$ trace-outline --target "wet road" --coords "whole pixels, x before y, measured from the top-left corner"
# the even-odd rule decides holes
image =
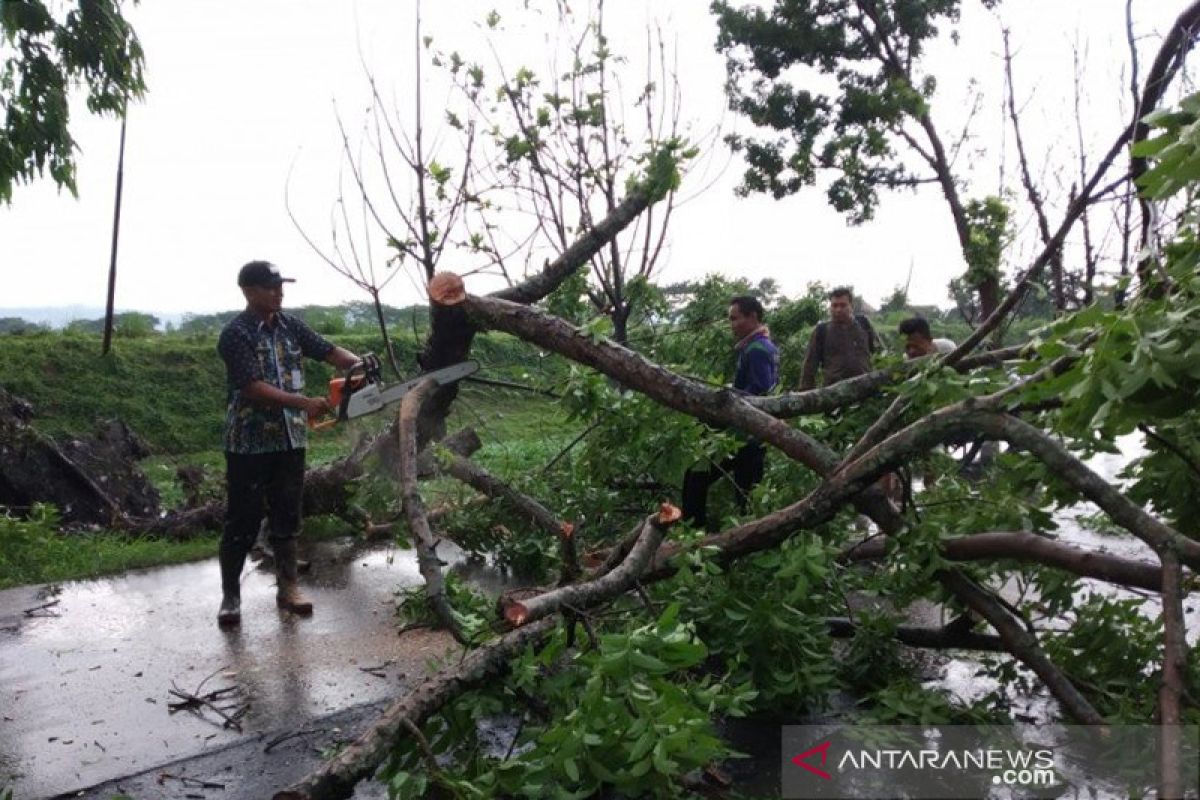
[[[243,580],[243,623],[239,629],[220,631],[214,621],[220,593],[216,560],[136,572],[109,579],[64,584],[58,593],[39,586],[0,591],[0,790],[11,784],[17,799],[51,797],[197,755],[227,749],[248,738],[264,741],[336,711],[395,697],[451,645],[449,637],[420,630],[398,637],[392,603],[396,588],[421,584],[412,551],[389,549],[362,550],[345,541],[315,544],[308,553],[314,568],[301,582],[317,608],[308,620],[281,613],[274,605],[274,575],[248,567]],[[224,727],[215,713],[206,709],[203,718],[187,711],[169,712],[172,688],[199,695],[229,687],[217,700],[230,716],[245,705],[241,733]],[[57,600],[55,605],[28,615],[26,610]],[[444,547],[439,552],[449,561],[460,559]]]

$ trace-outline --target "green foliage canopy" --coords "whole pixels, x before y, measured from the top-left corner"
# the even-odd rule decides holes
[[[935,77],[919,74],[918,65],[928,43],[936,38],[944,25],[957,23],[962,0],[778,0],[768,9],[716,0],[711,6],[719,25],[717,48],[727,56],[727,91],[731,108],[762,128],[778,133],[772,138],[743,135],[729,136],[730,145],[744,153],[748,166],[741,188],[742,193],[766,192],[780,199],[814,183],[824,170],[836,173],[827,191],[831,205],[857,223],[871,218],[877,205],[877,188],[911,184],[913,177],[897,157],[894,142],[905,119],[928,122],[928,103],[936,88]],[[989,8],[998,0],[981,0]]]
[[[143,52],[134,30],[122,15],[119,0],[79,0],[51,4],[38,0],[3,0],[0,4],[0,105],[4,118],[0,141],[0,202],[10,203],[15,183],[28,182],[48,171],[57,185],[76,193],[74,153],[76,145],[70,131],[70,92],[75,86],[86,86],[88,111],[98,114],[122,114],[128,99],[140,97],[144,93]]]

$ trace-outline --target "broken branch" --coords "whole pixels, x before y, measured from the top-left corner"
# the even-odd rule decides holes
[[[418,558],[418,566],[426,584],[426,593],[430,606],[441,623],[461,645],[470,643],[458,624],[446,595],[440,562],[436,554],[434,539],[417,485],[417,420],[425,399],[439,386],[434,379],[426,379],[404,396],[399,413],[398,425],[399,445],[399,474],[402,503]]]

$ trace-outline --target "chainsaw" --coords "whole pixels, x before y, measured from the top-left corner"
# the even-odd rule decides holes
[[[345,376],[332,379],[329,383],[329,405],[336,410],[336,416],[319,421],[310,420],[310,427],[315,430],[327,428],[335,424],[373,413],[399,401],[409,392],[426,380],[431,379],[444,386],[470,376],[479,370],[478,362],[471,360],[423,373],[402,383],[388,385],[383,382],[381,360],[372,353],[363,354],[362,359],[348,370]]]

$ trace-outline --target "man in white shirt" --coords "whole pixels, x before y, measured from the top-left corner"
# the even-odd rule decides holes
[[[913,317],[903,321],[899,326],[899,333],[905,337],[904,349],[907,358],[912,359],[934,354],[943,354],[951,352],[956,348],[956,344],[951,340],[943,338],[933,338],[931,332],[928,321],[921,317]]]

